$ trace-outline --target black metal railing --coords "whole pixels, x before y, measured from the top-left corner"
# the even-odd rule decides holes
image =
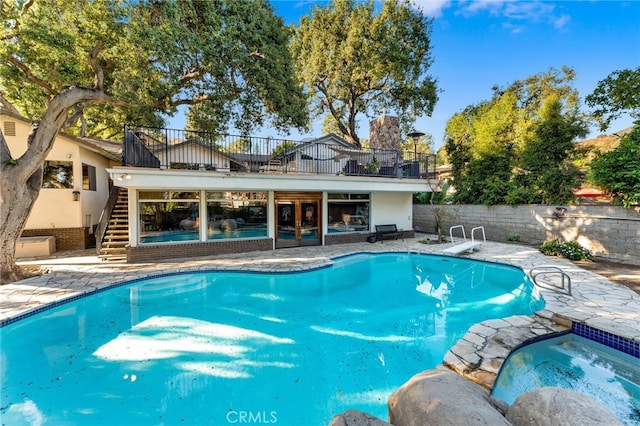
[[[304,173],[401,178],[435,178],[435,155],[398,150],[362,149],[342,143],[327,141],[327,137],[313,140],[297,141],[267,137],[228,135],[215,135],[209,132],[125,126],[124,136],[123,165],[127,166],[170,169],[184,169],[226,172],[287,173]]]

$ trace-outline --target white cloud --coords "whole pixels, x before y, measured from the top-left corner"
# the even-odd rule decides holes
[[[523,31],[527,24],[532,23],[539,23],[552,25],[555,29],[560,29],[566,26],[570,19],[570,16],[566,14],[559,14],[556,10],[556,5],[552,3],[536,0],[470,0],[459,2],[459,10],[457,13],[467,17],[483,13],[487,13],[492,16],[504,19],[503,27],[514,33]]]
[[[560,29],[565,27],[566,25],[570,20],[570,16],[566,14],[565,14],[558,16],[553,20],[553,24],[555,28]]]
[[[505,3],[505,0],[473,0],[466,2],[461,2],[465,5],[462,8],[462,13],[467,16],[486,11],[493,15],[498,15],[502,9]]]
[[[437,17],[441,16],[443,10],[451,5],[451,0],[414,0],[415,5],[422,11],[424,15],[432,17]]]

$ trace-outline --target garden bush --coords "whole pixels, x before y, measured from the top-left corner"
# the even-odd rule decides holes
[[[575,241],[561,241],[557,239],[556,240],[548,241],[544,243],[540,246],[539,251],[548,256],[560,256],[565,257],[570,260],[593,260],[593,254],[588,250]]]

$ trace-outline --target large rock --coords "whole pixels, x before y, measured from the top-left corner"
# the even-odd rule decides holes
[[[554,387],[543,387],[525,393],[519,396],[507,411],[507,419],[515,426],[545,426],[549,425],[562,426],[605,425],[610,426],[623,425],[614,415],[597,403],[581,393],[566,389]]]
[[[509,424],[493,405],[487,391],[478,385],[449,370],[443,369],[436,369],[423,372],[413,377],[390,396],[388,402],[389,422],[395,426],[480,425],[487,425],[496,426]]]
[[[378,418],[366,413],[356,410],[351,409],[335,416],[331,421],[328,426],[391,426],[390,424],[385,422]]]

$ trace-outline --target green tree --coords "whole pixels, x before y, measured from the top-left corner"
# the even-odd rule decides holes
[[[461,163],[462,159],[466,159],[465,164],[454,164],[457,168],[455,178],[456,194],[454,198],[457,202],[466,203],[498,204],[503,201],[509,189],[508,185],[514,157],[514,128],[517,117],[516,95],[507,91],[492,100],[469,110],[470,116],[464,121],[468,127],[466,136],[473,135],[468,142],[459,146],[460,152],[453,151],[449,154],[452,158],[456,156],[461,157],[457,161]]]
[[[230,143],[228,147],[224,149],[226,152],[233,153],[250,153],[252,146],[250,139],[238,138]]]
[[[430,115],[437,100],[436,80],[426,74],[432,62],[430,40],[432,22],[406,1],[391,0],[383,2],[379,13],[375,13],[373,1],[363,2],[352,0],[336,0],[322,7],[316,7],[310,17],[303,16],[298,26],[294,26],[290,48],[296,63],[296,71],[310,96],[313,113],[318,117],[328,115],[324,125],[331,129],[337,128],[342,136],[350,143],[361,146],[357,133],[357,117],[361,114],[380,114],[386,111],[395,111],[401,119],[401,123],[409,126],[418,115]]]
[[[619,145],[613,150],[596,157],[591,163],[590,178],[595,184],[603,188],[613,195],[615,201],[627,208],[640,203],[640,122],[636,122],[635,128],[621,139]]]
[[[471,146],[475,138],[475,132],[472,124],[472,120],[479,106],[469,106],[461,112],[456,114],[448,121],[445,128],[445,142],[444,147],[452,166],[452,179],[455,186],[460,187],[462,186],[461,182],[467,165],[471,158],[470,151]]]
[[[450,160],[446,150],[446,147],[447,146],[443,145],[437,150],[436,155],[436,165],[439,166],[449,165],[450,164]]]
[[[634,70],[628,69],[614,71],[604,79],[599,81],[594,91],[585,98],[586,104],[592,108],[596,108],[593,113],[600,123],[600,128],[603,132],[607,130],[611,122],[625,112],[629,112],[633,118],[640,118],[640,66]]]
[[[578,110],[579,102],[578,92],[571,86],[576,73],[570,68],[564,67],[560,70],[551,69],[514,82],[506,88],[493,87],[493,99],[469,107],[452,117],[446,125],[445,147],[452,166],[453,185],[456,189],[455,201],[465,203],[497,204],[507,202],[530,202],[534,199],[526,187],[530,182],[531,177],[523,175],[519,161],[520,155],[526,148],[526,142],[535,139],[536,127],[543,119],[541,115],[545,101],[551,97],[558,99],[562,117],[570,117],[571,122],[585,119]],[[552,174],[546,178],[553,181]]]
[[[28,150],[19,157],[13,158],[2,132],[0,137],[0,278],[4,281],[17,279],[21,272],[15,263],[15,244],[22,231],[42,184],[44,162],[60,129],[77,133],[93,125],[103,134],[115,135],[126,121],[157,125],[165,112],[171,114],[180,105],[198,105],[196,112],[205,116],[220,111],[228,111],[224,121],[219,120],[206,130],[221,130],[228,124],[227,119],[244,131],[266,118],[278,128],[289,126],[303,128],[307,123],[305,103],[301,87],[296,81],[288,53],[286,29],[266,0],[195,2],[178,1],[150,2],[130,0],[53,0],[31,1],[13,0],[0,3],[0,13],[3,23],[0,47],[0,96],[3,106],[13,105],[23,115],[36,121],[28,140]],[[190,116],[195,124],[202,123],[195,114]]]
[[[507,201],[512,204],[521,203],[568,203],[574,199],[572,190],[580,185],[581,173],[571,162],[575,146],[574,139],[587,135],[587,123],[582,119],[563,112],[563,105],[556,96],[552,94],[543,105],[539,114],[540,119],[533,127],[533,136],[526,141],[522,151],[518,169]]]
[[[291,141],[283,141],[276,146],[273,151],[272,154],[273,157],[283,156],[286,152],[296,147],[297,147],[298,143]]]

